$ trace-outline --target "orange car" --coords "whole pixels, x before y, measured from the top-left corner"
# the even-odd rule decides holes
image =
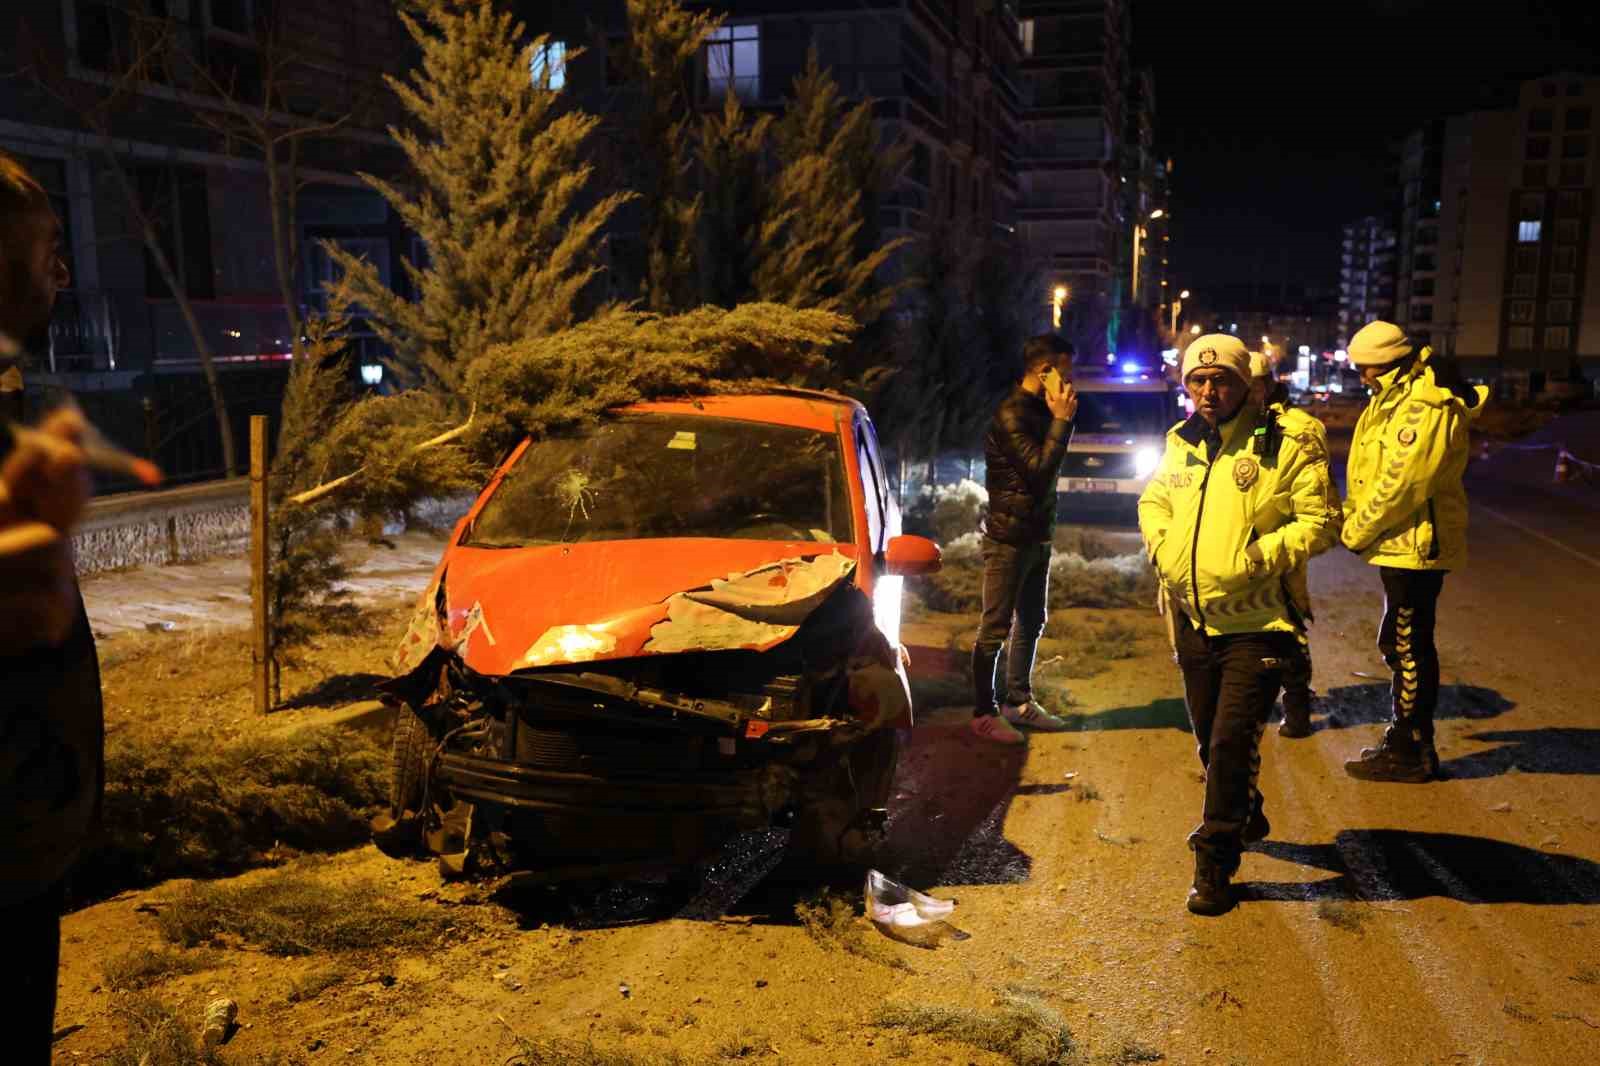
[[[395,659],[399,674],[385,689],[397,709],[387,842],[420,840],[451,861],[484,869],[536,870],[549,878],[692,863],[742,829],[789,824],[791,857],[824,866],[847,862],[869,850],[883,823],[901,728],[911,724],[910,695],[898,633],[902,577],[938,570],[939,548],[921,537],[904,536],[870,420],[858,402],[822,391],[780,390],[631,405],[582,430],[522,442],[503,463],[457,527]]]

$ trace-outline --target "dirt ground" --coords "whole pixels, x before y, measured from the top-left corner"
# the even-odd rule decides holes
[[[1089,679],[1070,680],[1074,731],[1034,737],[1025,751],[983,746],[964,733],[962,710],[929,710],[907,738],[884,869],[957,904],[951,923],[966,937],[920,948],[891,941],[859,919],[819,936],[796,919],[794,893],[750,884],[776,858],[777,834],[743,837],[709,870],[706,888],[686,905],[660,885],[597,886],[488,897],[477,887],[442,883],[434,863],[392,860],[365,846],[299,867],[330,891],[362,880],[460,919],[430,946],[278,958],[234,937],[196,951],[201,971],[155,981],[150,991],[194,1023],[213,994],[237,999],[241,1028],[224,1051],[230,1062],[492,1063],[725,1061],[975,1063],[1074,1061],[1251,1064],[1585,1064],[1600,1061],[1600,748],[1588,620],[1600,575],[1494,519],[1474,517],[1475,564],[1445,586],[1440,747],[1449,779],[1425,786],[1358,784],[1340,766],[1378,736],[1387,711],[1383,667],[1373,647],[1381,604],[1374,572],[1343,552],[1321,557],[1313,567],[1319,730],[1306,741],[1264,737],[1262,783],[1274,832],[1243,859],[1244,903],[1221,919],[1194,918],[1182,906],[1192,865],[1183,839],[1197,820],[1202,792],[1177,676],[1154,615],[1119,610],[1137,650]],[[130,947],[163,948],[156,921],[186,887],[171,881],[66,917],[58,1024],[57,1063],[102,1059],[124,1038],[105,964]],[[221,733],[260,727],[250,715],[225,634],[168,677],[163,633],[112,638],[104,645],[111,716],[129,722],[185,721]],[[1035,1058],[874,1025],[885,1006],[974,1008],[983,1013],[1016,996],[1061,1016],[1078,1045],[1074,1058]],[[378,671],[390,633],[326,653],[305,681]],[[972,619],[929,616],[908,625],[907,642],[945,647]],[[575,1039],[562,1055],[519,1056],[518,1037]],[[1559,540],[1582,535],[1576,524],[1540,527]],[[284,873],[258,869],[230,883],[256,884]],[[382,623],[397,634],[403,609]]]

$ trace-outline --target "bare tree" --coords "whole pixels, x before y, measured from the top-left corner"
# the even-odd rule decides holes
[[[178,308],[199,359],[219,431],[225,471],[230,477],[238,473],[237,453],[226,402],[216,370],[214,356],[180,272],[162,241],[163,228],[152,202],[142,194],[127,164],[124,119],[138,104],[140,88],[152,81],[157,72],[164,71],[174,49],[169,21],[134,10],[130,12],[131,31],[119,45],[112,64],[113,72],[93,82],[69,76],[65,57],[52,51],[22,23],[19,34],[19,53],[25,57],[32,80],[77,119],[89,136],[84,143],[86,152],[97,157],[121,201],[134,230]]]

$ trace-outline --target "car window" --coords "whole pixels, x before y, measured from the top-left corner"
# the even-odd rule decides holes
[[[805,429],[729,419],[681,415],[641,414],[612,418],[584,430],[535,441],[519,457],[479,513],[464,543],[481,547],[512,547],[550,543],[682,537],[831,542],[852,540],[849,496],[837,435]]]
[[[877,550],[884,550],[888,538],[899,534],[899,513],[888,478],[888,472],[879,449],[874,429],[870,421],[862,418],[857,427],[858,437],[863,443],[869,461],[883,525],[882,540],[874,545]]]
[[[1095,434],[1159,435],[1165,434],[1179,414],[1164,393],[1094,392],[1078,392],[1079,403],[1074,423],[1075,432]]]

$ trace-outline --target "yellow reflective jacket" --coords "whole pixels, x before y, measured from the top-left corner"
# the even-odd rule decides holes
[[[1268,409],[1278,420],[1284,434],[1294,438],[1306,453],[1309,461],[1322,463],[1326,468],[1330,462],[1326,427],[1319,419],[1296,407],[1273,403]],[[1307,563],[1302,563],[1284,576],[1284,585],[1294,608],[1305,621],[1313,621],[1314,615],[1309,592]],[[1340,511],[1340,500],[1329,469],[1324,472],[1327,486],[1329,505],[1336,514]]]
[[[1425,348],[1414,365],[1385,374],[1356,425],[1347,467],[1347,490],[1342,537],[1344,545],[1373,565],[1416,570],[1454,570],[1466,563],[1467,498],[1461,483],[1469,453],[1468,426],[1483,408],[1489,390],[1480,386],[1473,391],[1477,402],[1470,407],[1458,394],[1437,384],[1427,362],[1432,351]]]
[[[1298,626],[1284,579],[1337,540],[1340,517],[1337,496],[1329,480],[1325,449],[1305,442],[1307,432],[1293,433],[1250,406],[1221,428],[1222,443],[1214,460],[1207,459],[1207,425],[1198,415],[1168,431],[1165,454],[1139,501],[1139,521],[1147,552],[1176,604],[1194,625],[1213,635],[1266,631],[1294,631]],[[1262,563],[1252,566],[1246,551],[1254,544]]]

